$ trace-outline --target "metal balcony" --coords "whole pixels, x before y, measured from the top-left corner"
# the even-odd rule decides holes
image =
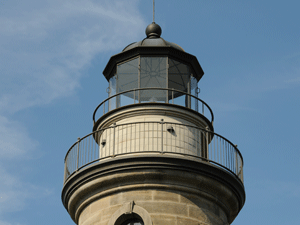
[[[164,88],[140,88],[121,92],[110,97],[105,100],[97,106],[95,110],[93,115],[93,119],[94,123],[102,116],[110,111],[123,106],[142,103],[161,103],[179,105],[193,110],[199,113],[207,119],[213,126],[214,117],[213,113],[210,107],[203,100],[199,99],[196,92],[196,96],[187,93],[182,91],[172,89]]]
[[[243,182],[243,159],[241,154],[237,147],[224,137],[213,132],[209,131],[193,126],[175,123],[161,122],[141,122],[113,125],[107,128],[95,131],[78,140],[68,151],[65,158],[65,164],[64,183],[72,176],[88,167],[92,166],[105,160],[120,157],[129,156],[133,157],[138,155],[149,154],[175,155],[179,157],[183,157],[205,163],[226,171]]]

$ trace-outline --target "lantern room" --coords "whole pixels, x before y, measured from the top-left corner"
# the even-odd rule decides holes
[[[126,104],[126,102],[143,103],[150,102],[173,103],[180,100],[180,104],[186,107],[196,109],[196,100],[194,104],[191,95],[197,97],[199,90],[196,83],[200,80],[204,73],[196,57],[187,53],[179,46],[173,43],[166,41],[160,37],[161,33],[161,29],[159,25],[152,23],[146,29],[146,33],[147,37],[141,41],[130,44],[120,53],[111,57],[103,73],[109,83],[108,93],[111,98],[109,102],[109,110],[114,109]],[[117,97],[113,98],[116,94]]]

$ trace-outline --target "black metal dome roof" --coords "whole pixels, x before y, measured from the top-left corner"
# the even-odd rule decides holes
[[[162,46],[160,47],[167,46],[172,47],[179,50],[184,51],[180,46],[174,43],[170,42],[167,41],[160,37],[160,36],[162,32],[161,27],[157,24],[153,22],[147,26],[145,33],[146,33],[147,37],[141,41],[132,43],[125,47],[122,52],[129,50],[133,48],[143,46],[147,47],[147,46],[151,47],[158,46]]]
[[[108,81],[115,75],[116,67],[119,63],[122,63],[128,60],[131,60],[139,56],[149,57],[152,56],[157,57],[161,56],[163,57],[167,56],[171,58],[179,61],[189,66],[191,69],[193,75],[198,81],[203,77],[204,73],[196,57],[186,52],[178,45],[174,43],[169,42],[160,37],[162,31],[160,26],[153,22],[152,24],[148,25],[146,29],[146,33],[147,37],[141,41],[133,43],[124,48],[122,52],[112,56],[111,57],[103,72],[103,74]]]

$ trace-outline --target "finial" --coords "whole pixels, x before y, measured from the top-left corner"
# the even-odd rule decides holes
[[[159,38],[162,32],[162,30],[160,26],[154,22],[150,24],[147,27],[145,32],[147,36],[147,38]]]

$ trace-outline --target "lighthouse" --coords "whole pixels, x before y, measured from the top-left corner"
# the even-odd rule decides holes
[[[213,111],[205,101],[200,98],[198,85],[204,73],[196,57],[186,52],[178,45],[161,38],[162,28],[154,22],[146,27],[146,36],[143,40],[128,45],[121,52],[111,57],[102,73],[108,83],[108,98],[101,101],[93,113],[93,132],[77,140],[67,152],[65,159],[64,183],[62,193],[62,202],[74,222],[79,225],[209,225],[230,225],[243,207],[245,200],[245,192],[243,180],[243,158],[236,145],[221,135],[214,132],[214,118]]]

